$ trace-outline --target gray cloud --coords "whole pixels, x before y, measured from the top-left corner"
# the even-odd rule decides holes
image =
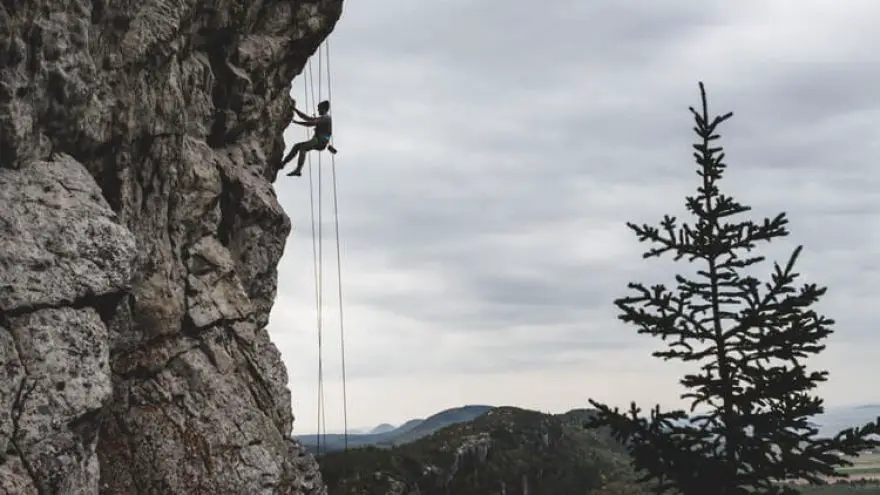
[[[642,244],[625,228],[624,221],[656,223],[665,213],[684,215],[683,197],[696,191],[689,106],[698,105],[697,80],[706,81],[712,113],[736,113],[721,130],[730,168],[722,187],[753,208],[756,219],[786,211],[791,218],[791,236],[761,251],[781,263],[797,244],[806,244],[800,270],[806,281],[831,286],[820,309],[839,322],[825,361],[842,378],[880,372],[875,363],[841,358],[849,350],[877,344],[876,276],[880,268],[880,170],[876,166],[880,105],[875,86],[880,77],[880,34],[872,25],[880,6],[867,0],[831,6],[826,2],[714,2],[678,1],[662,3],[509,0],[505,2],[364,0],[350,2],[331,42],[345,288],[350,379],[371,384],[370,394],[425,394],[401,383],[402,376],[423,375],[438,383],[453,376],[475,374],[460,386],[475,393],[497,373],[544,373],[582,365],[570,390],[619,383],[621,397],[636,399],[647,392],[626,376],[651,365],[649,352],[660,344],[617,322],[613,299],[627,294],[627,281],[670,282],[673,271],[688,268],[661,261],[641,261]],[[314,301],[307,179],[282,178],[275,187],[295,226],[280,271],[279,297],[270,328],[290,368],[294,389],[314,381]],[[839,382],[831,394],[835,401],[879,400],[854,384]],[[506,396],[509,402],[529,403],[528,391]],[[294,81],[294,96],[302,102],[303,80]],[[373,377],[389,383],[387,392],[379,392]],[[324,219],[333,211],[325,188]],[[288,144],[302,136],[302,130],[288,131]],[[434,402],[416,399],[412,411]],[[674,397],[675,380],[670,378],[666,394]],[[336,265],[329,243],[325,262]]]

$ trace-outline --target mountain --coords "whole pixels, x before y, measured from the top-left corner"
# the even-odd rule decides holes
[[[865,405],[827,407],[825,413],[816,417],[814,421],[819,427],[820,433],[824,436],[831,436],[844,429],[858,426],[859,427],[880,417],[880,404],[863,404]]]
[[[330,452],[320,458],[322,476],[330,493],[341,495],[400,495],[414,493],[422,495],[480,495],[496,493],[519,495],[599,494],[608,495],[640,495],[649,493],[635,479],[625,450],[605,433],[583,428],[590,411],[578,410],[559,415],[552,415],[511,407],[492,408],[472,420],[449,425],[411,442],[389,448],[365,447],[342,452]]]
[[[836,406],[826,407],[825,412],[812,418],[807,422],[818,429],[818,435],[822,437],[828,437],[833,436],[842,430],[855,427],[861,427],[868,423],[875,421],[880,415],[880,404],[864,404],[866,405],[843,406]],[[683,425],[691,423],[690,418],[674,421],[673,424],[679,425]]]
[[[625,447],[610,437],[606,429],[588,430],[582,427],[596,411],[585,409],[576,409],[563,414],[553,415],[511,407],[467,406],[443,411],[424,420],[412,420],[385,434],[373,436],[374,445],[353,446],[346,452],[325,452],[319,459],[322,477],[332,495],[473,495],[480,494],[531,495],[592,494],[611,495],[645,495],[650,493],[646,486],[637,482]],[[866,422],[877,412],[878,406],[862,406],[851,408],[834,408],[821,418],[828,424],[833,420],[842,422],[843,427]],[[856,462],[858,469],[875,468],[876,458]],[[865,485],[865,489],[854,493],[876,493],[876,485]],[[824,491],[809,491],[817,495]],[[464,418],[476,415],[471,421]]]
[[[386,423],[382,423],[371,430],[370,429],[369,434],[381,434],[389,432],[394,430],[397,428],[394,426]]]
[[[491,409],[491,406],[481,405],[470,405],[446,410],[418,422],[408,422],[403,426],[408,426],[407,429],[400,428],[392,433],[393,437],[391,440],[392,444],[399,445],[414,441],[418,439],[431,434],[440,429],[450,425],[473,420]]]
[[[460,407],[448,409],[435,414],[425,419],[413,419],[396,428],[388,424],[379,425],[368,434],[354,434],[350,432],[348,436],[341,434],[327,434],[319,436],[314,434],[307,434],[295,436],[308,450],[316,454],[345,450],[346,444],[350,448],[365,446],[375,446],[385,448],[414,441],[452,424],[469,421],[490,410],[492,406],[482,405],[467,405]]]
[[[424,421],[424,419],[411,419],[396,429],[396,434],[401,434],[410,431]]]

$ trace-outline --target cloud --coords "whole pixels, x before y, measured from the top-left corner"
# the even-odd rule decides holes
[[[684,216],[684,196],[695,192],[692,119],[687,107],[699,105],[698,80],[706,81],[711,113],[735,112],[721,130],[729,167],[722,188],[752,208],[756,219],[786,211],[792,234],[761,251],[781,263],[798,243],[806,245],[799,268],[805,280],[831,287],[819,309],[839,321],[826,353],[815,363],[830,368],[832,380],[823,393],[836,403],[880,401],[857,383],[860,374],[880,372],[864,349],[877,344],[876,277],[880,255],[880,171],[874,162],[880,151],[876,132],[880,109],[874,82],[880,79],[880,34],[872,27],[880,6],[868,0],[833,5],[819,1],[665,2],[662,6],[633,1],[429,2],[363,0],[349,3],[331,39],[332,81],[336,142],[347,373],[355,423],[367,425],[426,414],[467,401],[563,408],[582,407],[594,391],[602,400],[676,400],[678,367],[649,357],[660,344],[618,321],[613,299],[627,294],[627,281],[667,282],[682,265],[641,259],[642,246],[624,222],[655,223],[666,213]],[[282,175],[275,187],[295,226],[279,271],[279,292],[269,328],[289,367],[297,417],[312,425],[317,368],[316,319],[308,176],[293,180]],[[338,394],[340,375],[338,303],[329,155],[321,156],[325,286],[324,363],[328,389]],[[534,389],[542,379],[562,381],[546,387],[568,397],[552,398]],[[303,103],[304,78],[296,79],[293,96]],[[304,136],[301,128],[286,131],[288,145]],[[508,378],[524,385],[501,386]]]

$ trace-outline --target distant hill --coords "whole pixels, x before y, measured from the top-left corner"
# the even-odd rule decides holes
[[[880,404],[864,404],[866,405],[844,406],[838,406],[826,407],[825,412],[820,415],[815,416],[807,423],[819,430],[818,436],[827,437],[833,436],[842,430],[854,427],[861,427],[868,423],[875,421],[880,415]],[[672,423],[682,425],[687,424],[691,421],[688,418],[676,421]]]
[[[383,423],[370,430],[368,434],[380,434],[389,432],[394,430],[396,427],[387,423]]]
[[[579,410],[559,415],[551,415],[511,407],[492,408],[472,420],[449,425],[411,442],[389,448],[365,447],[342,452],[330,452],[319,459],[322,477],[333,495],[401,495],[415,493],[423,495],[481,495],[497,493],[540,495],[583,494],[622,495],[641,495],[650,493],[637,483],[625,451],[605,433],[583,428],[590,411]]]
[[[400,426],[396,429],[396,433],[399,434],[410,431],[424,421],[424,419],[411,419]]]
[[[368,434],[349,434],[347,439],[349,448],[365,446],[374,446],[385,448],[414,441],[449,425],[470,421],[491,409],[489,405],[468,405],[442,411],[425,419],[413,419],[396,428],[388,424],[379,425]],[[342,450],[346,447],[346,436],[342,434],[329,434],[318,436],[314,434],[307,434],[294,436],[313,453],[320,454]],[[382,431],[383,427],[390,427],[390,430]]]
[[[412,419],[395,428],[388,424],[382,424],[365,433],[350,432],[348,436],[348,448],[368,446],[387,448],[413,442],[447,426],[473,420],[493,408],[486,405],[468,405],[442,411],[424,419]],[[815,418],[813,422],[819,426],[821,436],[826,436],[835,434],[842,429],[854,426],[860,426],[877,418],[880,414],[880,404],[867,404],[856,406],[828,408],[824,414]],[[345,449],[345,436],[341,434],[328,434],[321,437],[320,449],[317,436],[313,434],[295,436],[312,452],[319,455],[329,452],[339,451]],[[589,410],[577,409],[563,415],[582,415],[589,414]]]
[[[827,407],[825,413],[814,418],[814,422],[818,424],[820,433],[824,436],[831,436],[844,429],[863,425],[880,417],[880,404],[867,404],[863,405],[836,407]]]
[[[407,429],[401,428],[394,432],[391,441],[392,445],[401,445],[418,439],[431,434],[440,429],[450,425],[473,420],[490,410],[492,406],[480,405],[470,405],[457,408],[445,410],[418,422],[411,421],[406,423]]]
[[[553,415],[511,407],[465,406],[440,412],[423,420],[411,420],[390,431],[373,435],[349,435],[349,451],[341,452],[323,448],[319,462],[324,480],[333,495],[448,495],[506,494],[517,495],[597,494],[602,495],[645,495],[651,492],[643,485],[638,484],[629,462],[630,458],[624,446],[612,439],[605,429],[589,430],[582,427],[596,411],[585,409],[576,409],[563,414]],[[835,433],[841,429],[866,423],[880,415],[880,405],[831,408],[814,421],[822,427],[821,435]],[[858,493],[875,493],[876,485]],[[818,495],[824,491],[810,491]]]

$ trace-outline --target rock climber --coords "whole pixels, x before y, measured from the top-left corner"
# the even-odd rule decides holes
[[[334,147],[328,145],[332,136],[332,118],[329,112],[330,108],[330,102],[325,100],[318,104],[318,116],[311,116],[304,113],[297,109],[294,101],[294,112],[302,118],[302,121],[292,120],[293,123],[304,126],[315,128],[313,137],[306,141],[300,142],[295,144],[287,155],[282,161],[281,166],[282,169],[290,162],[297,153],[299,153],[297,166],[294,170],[287,174],[287,176],[301,176],[301,170],[305,162],[306,154],[309,151],[316,150],[321,151],[328,148],[331,153],[337,153]]]

